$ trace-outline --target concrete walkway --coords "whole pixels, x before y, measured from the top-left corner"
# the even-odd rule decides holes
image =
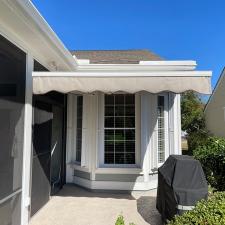
[[[50,201],[31,219],[30,225],[114,225],[118,215],[122,214],[124,217],[127,225],[132,222],[136,225],[145,225],[149,224],[154,225],[161,225],[161,220],[159,215],[155,208],[155,201],[156,191],[138,192],[134,192],[131,194],[120,194],[98,193],[94,193],[72,185],[66,185],[58,194],[57,196],[52,197]]]

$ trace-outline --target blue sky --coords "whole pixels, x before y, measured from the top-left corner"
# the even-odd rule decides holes
[[[67,47],[72,50],[115,49],[147,49],[151,50],[162,57],[169,60],[197,60],[199,70],[213,70],[213,75],[212,84],[214,86],[225,64],[225,0],[120,0],[49,0],[45,1],[41,0],[33,0],[34,4]]]

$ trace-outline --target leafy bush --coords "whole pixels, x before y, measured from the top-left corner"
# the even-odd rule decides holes
[[[125,225],[124,217],[121,215],[119,215],[116,221],[115,225]]]
[[[121,215],[119,215],[116,221],[115,225],[125,225],[125,221],[123,216]],[[134,223],[130,223],[129,225],[136,225]]]
[[[201,200],[201,201],[197,203],[196,207],[192,210],[184,213],[184,214],[180,216],[176,216],[173,220],[168,223],[168,225],[220,225],[224,225],[225,223],[225,192],[217,192],[211,196],[208,200]]]
[[[201,163],[207,179],[210,185],[214,188],[220,191],[224,191],[225,189],[225,139],[221,138],[213,137],[209,137],[206,142],[206,143],[196,148],[193,153],[194,153],[194,157],[200,161]]]

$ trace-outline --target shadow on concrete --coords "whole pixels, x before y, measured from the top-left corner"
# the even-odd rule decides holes
[[[81,197],[100,198],[108,198],[119,199],[136,200],[129,192],[125,191],[120,191],[118,194],[118,191],[113,191],[97,190],[95,191],[88,189],[83,188],[73,184],[66,184],[68,185],[64,185],[63,188],[54,196],[71,197]]]
[[[161,225],[163,224],[161,219],[161,215],[158,212],[156,208],[156,197],[150,196],[143,196],[138,199],[137,200],[137,210],[138,212],[146,222],[152,225]]]

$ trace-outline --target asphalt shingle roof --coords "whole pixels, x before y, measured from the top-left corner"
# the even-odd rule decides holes
[[[71,54],[76,56],[79,59],[89,59],[91,64],[138,64],[140,60],[141,61],[157,61],[162,60],[162,58],[148,50],[79,50],[71,51]]]

